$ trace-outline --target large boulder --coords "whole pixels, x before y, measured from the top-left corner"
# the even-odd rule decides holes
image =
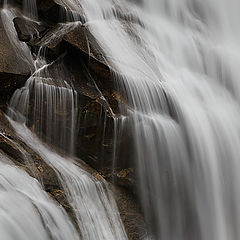
[[[13,19],[13,20],[16,31],[18,35],[19,40],[24,42],[28,42],[32,40],[37,38],[41,38],[41,37],[47,29],[47,27],[34,21],[30,21],[25,18],[21,17],[17,17]]]
[[[83,54],[89,58],[88,64],[91,69],[98,75],[102,77],[103,79],[108,80],[109,80],[110,76],[110,71],[109,64],[108,64],[103,56],[104,56],[103,52],[101,48],[94,37],[89,30],[89,27],[87,23],[83,25],[75,25],[75,28],[63,35],[63,40],[75,47],[76,49],[80,50]]]
[[[13,20],[14,21],[14,25],[20,41],[27,42],[30,46],[35,47],[45,47],[49,49],[56,49],[60,44],[60,43],[64,42],[75,48],[77,50],[88,59],[88,65],[96,74],[100,75],[105,79],[109,79],[110,73],[109,65],[104,58],[101,48],[95,39],[90,32],[87,24],[76,23],[58,24],[54,26],[50,26],[45,23],[39,23],[22,17],[18,17]],[[70,48],[65,44],[67,50]]]

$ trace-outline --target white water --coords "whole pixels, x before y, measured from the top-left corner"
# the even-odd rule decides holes
[[[69,202],[75,213],[81,234],[81,239],[86,240],[90,240],[94,239],[98,240],[122,240],[127,239],[125,231],[120,218],[116,204],[106,184],[96,179],[85,171],[74,164],[71,159],[62,157],[44,146],[31,132],[27,127],[23,125],[10,120],[12,125],[17,133],[22,139],[26,143],[40,155],[57,173],[63,186]]]
[[[78,235],[64,209],[53,201],[49,197],[37,180],[31,177],[24,171],[14,166],[8,158],[1,153],[0,154],[0,233],[1,239],[8,240],[30,240],[34,239],[39,240],[63,240],[68,239],[75,240],[79,239]]]
[[[240,35],[239,16],[240,2],[236,0],[208,0],[204,1],[196,0],[144,0],[141,7],[122,1],[98,0],[62,0],[69,8],[78,11],[83,11],[87,20],[88,28],[98,41],[110,66],[122,75],[122,79],[116,78],[116,84],[122,86],[126,89],[131,107],[128,124],[132,124],[132,134],[134,135],[135,157],[140,183],[140,196],[146,217],[156,235],[156,239],[173,240],[199,239],[204,240],[238,240],[240,236],[240,210],[239,206],[240,198],[239,156],[240,152],[240,114],[239,109],[240,91],[239,76],[240,50],[239,39]],[[141,19],[145,27],[135,24],[123,24],[113,14],[111,19],[106,19],[104,14],[113,8],[125,13],[133,12]]]

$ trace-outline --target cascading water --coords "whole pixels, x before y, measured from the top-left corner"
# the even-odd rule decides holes
[[[77,240],[79,239],[78,235],[64,209],[58,205],[55,204],[48,196],[36,179],[32,178],[25,172],[15,167],[7,157],[0,153],[0,230],[1,238],[5,240],[13,240],[17,239],[22,240],[30,240],[34,239],[39,240],[62,240],[66,239]]]
[[[57,63],[48,64],[40,57],[36,61],[36,71],[28,80],[23,88],[16,91],[12,97],[9,106],[8,114],[12,119],[26,123],[31,124],[34,130],[41,138],[45,139],[49,142],[55,144],[68,153],[72,155],[74,154],[74,136],[77,114],[76,110],[77,98],[77,94],[67,82],[65,79],[68,78],[64,74],[64,66]],[[28,119],[30,114],[33,119]]]
[[[67,8],[74,12],[83,14],[88,28],[97,41],[116,79],[116,86],[126,91],[129,104],[129,109],[122,125],[131,125],[134,142],[134,154],[139,184],[139,195],[145,216],[156,239],[173,240],[240,240],[240,209],[237,205],[240,201],[240,178],[238,174],[240,149],[240,114],[239,107],[240,85],[238,81],[240,57],[240,37],[238,12],[240,5],[239,0],[208,0],[204,2],[199,0],[142,0],[139,6],[132,2],[119,0],[58,0]],[[125,239],[126,237],[114,205],[102,186],[86,173],[81,171],[72,163],[45,148],[26,128],[13,122],[13,126],[22,138],[27,142],[57,171],[68,196],[69,201],[75,212],[84,239]],[[10,114],[15,120],[19,120],[19,113],[26,118],[30,109],[22,104],[29,100],[29,89],[34,88],[36,112],[32,126],[38,132],[43,132],[47,125],[52,129],[59,124],[54,119],[57,112],[50,116],[46,123],[54,122],[54,126],[40,123],[45,111],[49,113],[58,109],[55,103],[70,109],[71,115],[70,121],[74,124],[74,92],[69,84],[64,82],[62,76],[60,81],[64,90],[56,83],[48,85],[52,77],[32,74],[32,78],[37,83],[35,87],[28,83],[25,94],[16,93],[10,105],[11,109]],[[67,12],[67,21],[81,20],[77,15]],[[52,140],[57,130],[55,128],[47,138]],[[129,21],[129,16],[134,16],[138,21]],[[47,99],[48,108],[40,99]],[[64,135],[56,139],[70,139]],[[70,94],[70,101],[64,98]],[[69,136],[73,140],[71,130]],[[65,149],[68,153],[73,150]],[[89,223],[97,228],[92,228]],[[63,142],[58,146],[64,146]]]
[[[16,131],[25,143],[26,143],[33,149],[56,171],[68,197],[69,202],[75,213],[81,234],[81,238],[85,240],[99,239],[104,240],[113,240],[117,239],[122,240],[127,239],[127,237],[116,206],[112,196],[106,185],[96,180],[89,174],[75,165],[71,159],[67,159],[58,155],[47,148],[23,125],[29,121],[30,116],[33,116],[33,129],[40,137],[44,132],[47,136],[47,141],[50,141],[63,149],[69,154],[73,155],[74,144],[75,126],[77,115],[75,108],[77,94],[64,79],[64,74],[61,74],[64,66],[53,63],[54,73],[51,72],[51,65],[46,64],[44,60],[39,57],[34,66],[38,66],[37,70],[28,80],[24,87],[16,91],[13,95],[9,105],[8,114],[11,118],[9,120]],[[21,124],[11,121],[13,119]]]
[[[25,142],[41,156],[57,173],[61,181],[67,195],[69,202],[75,213],[81,233],[82,239],[87,240],[97,239],[108,240],[113,240],[117,239],[122,240],[127,239],[127,237],[116,206],[110,192],[105,184],[97,181],[86,172],[75,165],[71,159],[67,159],[58,155],[47,148],[23,125],[21,125],[9,119],[12,125],[21,138]],[[38,59],[38,65],[42,66],[31,76],[24,87],[16,91],[12,97],[9,105],[8,116],[24,125],[28,120],[30,110],[33,117],[33,130],[40,136],[45,130],[49,140],[53,143],[58,145],[68,153],[73,155],[75,127],[74,128],[77,115],[75,111],[76,95],[68,83],[62,78],[61,71],[51,75],[50,66],[40,59]],[[56,69],[63,69],[62,65],[53,67]],[[30,99],[33,99],[33,104],[30,104]]]
[[[240,209],[238,205],[240,200],[239,173],[239,156],[240,142],[239,133],[240,127],[238,66],[240,58],[239,35],[240,37],[238,12],[240,4],[237,0],[224,1],[209,0],[205,1],[195,0],[173,1],[165,0],[151,0],[141,1],[141,7],[125,1],[69,0],[61,0],[70,8],[84,13],[88,23],[88,28],[95,37],[103,50],[110,67],[122,75],[122,79],[116,78],[116,84],[127,91],[130,108],[128,115],[128,124],[132,124],[132,132],[134,139],[135,158],[138,171],[140,186],[139,190],[144,212],[157,239],[172,240],[178,239],[223,240],[236,240],[240,238]],[[124,23],[118,19],[115,13],[109,19],[110,9],[123,13],[134,12],[144,24]]]
[[[88,240],[96,239],[107,240],[116,240],[114,239],[122,240],[127,239],[127,237],[116,206],[110,191],[107,189],[107,185],[97,180],[85,171],[75,165],[71,159],[67,159],[53,152],[46,147],[32,134],[30,130],[23,125],[17,123],[10,120],[12,125],[18,134],[22,139],[25,142],[32,148],[38,152],[47,163],[55,169],[61,181],[68,198],[68,200],[75,213],[81,233],[81,239]]]
[[[58,174],[67,195],[69,202],[75,213],[81,233],[81,237],[86,240],[97,239],[113,240],[117,239],[122,240],[127,239],[127,237],[116,206],[110,192],[105,184],[97,181],[86,172],[75,165],[71,159],[64,158],[48,149],[23,125],[21,125],[9,119],[12,125],[21,138],[25,142],[41,156]],[[75,121],[74,109],[71,107],[74,101],[70,101],[70,105],[68,105],[69,98],[66,97],[72,96],[72,91],[67,83],[63,81],[58,81],[64,86],[58,86],[55,81],[54,85],[48,85],[50,81],[48,78],[46,83],[40,76],[36,77],[32,76],[28,81],[24,88],[16,91],[11,100],[9,110],[9,116],[13,119],[21,123],[25,123],[28,112],[30,89],[35,94],[34,101],[34,126],[40,130],[37,133],[41,132],[45,127],[41,128],[41,119],[43,121],[44,111],[47,111],[47,120],[46,124],[49,124],[49,129],[46,127],[48,133],[56,134],[61,133],[64,141],[62,146],[70,146],[68,150],[71,150],[74,143],[67,138],[67,131],[64,126],[70,127],[72,137],[74,134],[74,128],[71,121],[62,123],[55,120],[57,114],[56,111],[70,111],[70,115]],[[50,138],[53,141],[57,139],[51,135]],[[47,107],[42,103],[47,102]],[[72,154],[72,151],[67,152]]]

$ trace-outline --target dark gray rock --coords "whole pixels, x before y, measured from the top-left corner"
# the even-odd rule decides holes
[[[21,17],[17,17],[13,20],[15,28],[18,35],[19,40],[24,42],[28,42],[34,39],[42,38],[41,37],[46,32],[47,28],[47,27],[42,24],[38,23],[34,21],[31,21],[25,18]]]

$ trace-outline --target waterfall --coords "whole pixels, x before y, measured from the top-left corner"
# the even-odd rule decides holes
[[[16,91],[12,97],[9,105],[8,114],[11,118],[17,121],[29,124],[40,137],[51,143],[56,145],[70,154],[74,155],[75,132],[77,115],[76,104],[77,106],[77,94],[65,79],[69,78],[63,73],[64,66],[57,63],[48,64],[40,56],[36,61],[36,70],[32,76],[27,81],[24,87]]]
[[[21,212],[26,220],[21,223],[18,217],[18,210],[12,219],[17,222],[13,227],[24,235],[21,239],[33,239],[38,232],[36,239],[58,239],[109,240],[126,240],[128,239],[117,208],[115,201],[107,184],[103,179],[99,180],[90,174],[81,167],[76,165],[70,157],[64,157],[54,152],[44,145],[26,126],[26,125],[42,139],[46,142],[57,146],[61,153],[67,154],[73,157],[76,132],[75,130],[77,118],[77,94],[70,81],[71,77],[59,58],[51,63],[46,61],[45,54],[45,48],[40,48],[35,60],[32,62],[35,68],[25,86],[15,92],[10,101],[8,111],[9,120],[16,132],[23,141],[40,155],[45,162],[55,170],[60,180],[69,203],[75,214],[80,232],[80,237],[66,216],[60,215],[63,211],[61,206],[53,210],[54,214],[49,208],[46,202],[46,194],[39,184],[33,179],[28,180],[23,170],[20,175],[13,166],[9,171],[1,166],[0,177],[2,172],[7,175],[13,171],[15,175],[9,174],[14,178],[5,180],[10,181],[16,180],[11,185],[16,185],[16,193],[12,195],[10,191],[6,193],[6,200],[3,201],[3,206],[7,205],[6,201],[11,201],[11,205],[5,209],[5,214],[2,221],[8,219],[8,215],[20,208],[18,200],[27,202]],[[24,6],[30,18],[36,17],[35,10],[35,1],[24,1]],[[11,234],[10,226],[10,222],[5,222],[3,234]],[[5,23],[11,25],[14,16],[11,16],[4,19]],[[20,43],[14,34],[14,41],[10,43],[17,48]],[[27,45],[22,42],[21,54],[26,53]],[[12,41],[13,32],[6,28],[9,37]],[[8,13],[15,10],[4,9],[2,13]],[[39,211],[39,215],[34,213],[34,206]],[[32,227],[30,232],[25,232],[30,225]],[[7,240],[15,238],[15,235],[11,238],[6,237]],[[22,192],[27,194],[17,194]],[[55,220],[56,215],[59,219]],[[62,232],[58,231],[60,227]]]
[[[26,143],[40,155],[45,161],[48,164],[56,171],[63,186],[69,202],[75,213],[81,233],[81,239],[88,240],[96,239],[107,240],[123,240],[127,239],[126,234],[119,215],[117,207],[110,191],[105,183],[96,179],[84,170],[74,164],[73,159],[67,159],[55,153],[42,144],[31,132],[26,126],[10,120],[11,123],[17,133],[25,143]]]
[[[172,240],[178,239],[221,240],[236,240],[240,238],[240,213],[238,205],[240,200],[239,173],[239,152],[240,146],[239,129],[240,125],[239,104],[239,66],[240,54],[239,35],[240,37],[238,11],[240,4],[237,0],[224,0],[220,2],[216,0],[201,1],[197,0],[147,0],[138,5],[126,1],[68,0],[61,0],[70,8],[84,13],[88,23],[88,28],[96,39],[104,53],[111,69],[123,76],[116,79],[116,86],[126,89],[129,103],[128,123],[131,127],[134,140],[135,162],[140,183],[139,195],[146,218],[157,239]],[[144,24],[124,23],[113,12],[120,11],[123,15],[130,12],[136,15]],[[110,9],[114,9],[110,19]]]
[[[120,218],[116,204],[111,193],[106,184],[99,181],[82,169],[74,164],[72,159],[60,156],[42,144],[25,125],[29,116],[33,115],[33,129],[40,137],[44,130],[53,144],[60,143],[59,147],[65,148],[67,153],[73,155],[72,150],[75,142],[73,141],[75,133],[75,122],[77,116],[75,112],[76,93],[70,87],[67,82],[63,80],[58,72],[56,81],[52,74],[52,78],[43,78],[43,73],[49,74],[46,64],[34,73],[28,80],[22,89],[16,90],[10,102],[8,112],[12,126],[25,143],[26,143],[40,155],[46,163],[50,165],[57,173],[67,196],[70,205],[75,213],[81,234],[81,239],[88,240],[96,239],[107,240],[113,240],[117,239],[122,240],[127,239],[125,231]],[[30,104],[30,95],[33,95],[33,104]],[[59,112],[62,113],[59,119],[56,119]],[[68,115],[64,121],[64,113]]]
[[[156,240],[240,240],[240,177],[239,173],[240,139],[240,86],[239,82],[240,46],[239,14],[240,4],[238,0],[181,0],[143,0],[139,1],[109,0],[58,0],[62,7],[66,20],[70,22],[84,20],[84,24],[95,38],[110,69],[117,90],[124,91],[128,105],[121,124],[121,117],[116,121],[114,141],[120,140],[121,129],[127,125],[133,140],[132,147],[138,185],[138,195],[146,221]],[[114,201],[105,183],[97,180],[80,167],[76,166],[73,159],[57,154],[44,145],[33,132],[46,142],[56,145],[70,155],[74,155],[74,149],[77,109],[76,92],[64,67],[60,62],[47,63],[40,49],[39,55],[35,63],[35,71],[21,90],[16,91],[10,103],[9,112],[10,120],[14,128],[23,141],[36,151],[57,173],[76,216],[82,239],[88,240],[97,239],[110,240],[117,239],[122,240],[127,238]],[[5,9],[0,13],[6,25],[5,29],[9,28],[9,39],[24,60],[32,63],[30,53],[25,44],[18,43],[11,21],[14,16],[11,11]],[[24,1],[25,6],[31,17],[36,19],[36,1]],[[45,228],[39,223],[41,236],[47,235]],[[39,222],[39,216],[30,211],[29,216]],[[25,204],[30,210],[33,199]],[[114,153],[114,164],[117,158]]]
[[[8,158],[1,153],[0,154],[0,228],[1,238],[7,240],[12,240],[16,239],[23,240],[30,240],[34,239],[39,240],[62,240],[66,239],[77,240],[79,239],[78,235],[64,209],[58,205],[52,200],[49,197],[37,180],[31,177],[24,171],[14,166]]]
[[[72,85],[71,86],[70,75],[62,63],[60,58],[48,64],[45,58],[45,48],[40,48],[37,56],[34,62],[35,70],[27,81],[24,87],[15,91],[10,101],[8,111],[9,120],[17,134],[21,137],[21,139],[39,154],[47,164],[51,166],[56,172],[62,184],[69,203],[75,214],[80,231],[80,238],[84,240],[90,240],[94,239],[105,240],[126,240],[127,236],[119,214],[117,206],[111,192],[103,179],[101,181],[92,176],[84,170],[73,163],[73,159],[61,156],[51,150],[42,143],[26,126],[26,125],[42,139],[47,142],[56,146],[70,156],[74,156],[74,148],[76,132],[77,110],[77,94]],[[72,234],[67,235],[67,231],[61,235],[62,239],[75,239],[70,237],[75,233],[74,229]],[[54,226],[45,226],[46,228],[50,227],[53,232]],[[43,234],[38,237],[44,240]],[[5,22],[12,21],[9,17]],[[27,6],[32,8],[27,1]],[[29,218],[34,217],[29,214]],[[18,45],[17,40],[14,44]]]

